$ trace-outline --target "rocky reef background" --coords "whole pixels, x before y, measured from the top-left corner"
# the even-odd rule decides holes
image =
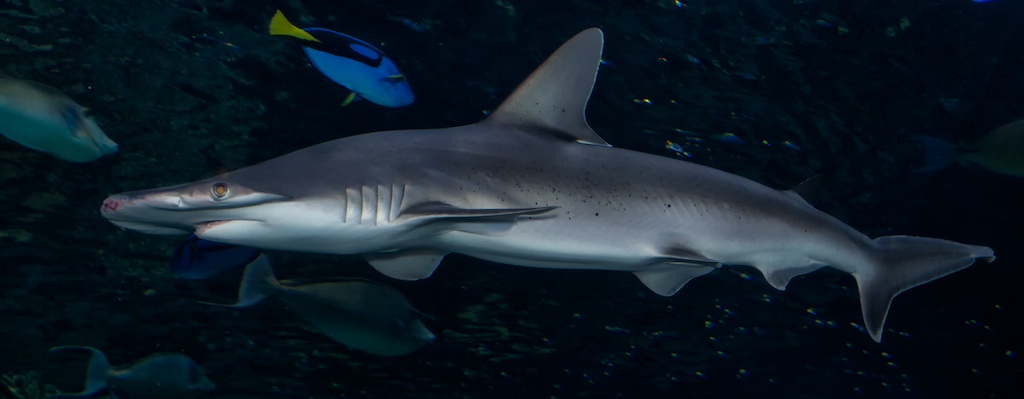
[[[537,0],[345,1],[0,0],[0,74],[54,85],[85,106],[122,150],[116,155],[87,165],[63,162],[2,139],[0,145],[0,375],[33,375],[66,391],[79,390],[85,361],[46,353],[55,345],[88,345],[103,349],[116,365],[156,352],[182,352],[201,363],[219,387],[209,397],[688,397],[768,395],[792,397],[1017,397],[1022,374],[1021,281],[1024,180],[959,166],[928,175],[912,173],[923,157],[909,137],[920,133],[965,142],[1024,114],[1023,8],[1017,2],[927,1],[541,1]],[[282,277],[363,276],[395,285],[434,320],[428,324],[440,341],[406,358],[381,358],[352,352],[313,332],[277,304],[237,312],[200,306],[195,301],[229,298],[237,287],[238,273],[202,282],[174,281],[166,264],[176,240],[120,231],[98,216],[99,203],[110,193],[190,181],[335,138],[372,131],[453,126],[479,121],[561,42],[593,25],[606,31],[605,59],[589,109],[589,123],[612,145],[707,164],[783,189],[818,173],[825,177],[818,206],[869,234],[927,235],[992,246],[1000,258],[903,294],[894,302],[884,343],[875,345],[856,325],[861,318],[853,279],[827,270],[796,279],[784,293],[771,289],[753,269],[727,268],[693,282],[673,298],[660,298],[623,273],[523,269],[452,255],[429,281],[410,283],[386,280],[357,257],[272,253]],[[268,35],[265,27],[275,8],[281,8],[300,26],[325,26],[369,41],[390,55],[409,79],[418,98],[412,107],[391,110],[365,102],[340,107],[347,93],[316,73],[296,46]]]

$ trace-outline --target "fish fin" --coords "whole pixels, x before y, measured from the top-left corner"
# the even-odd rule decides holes
[[[960,156],[964,154],[965,150],[959,145],[935,137],[924,135],[914,135],[909,138],[921,144],[924,155],[924,163],[913,170],[914,173],[932,173],[940,171],[947,168],[957,161]]]
[[[806,203],[810,204],[818,200],[818,194],[823,183],[823,175],[819,174],[806,179],[785,193],[792,195],[795,195]]]
[[[394,74],[396,75],[391,75],[380,79],[382,81],[390,83],[395,83],[404,80],[405,78],[404,74]]]
[[[585,117],[586,108],[597,74],[603,46],[603,34],[599,28],[591,28],[576,35],[560,47],[513,92],[483,123],[493,123],[540,130],[580,143],[610,147],[588,124]]]
[[[279,9],[276,11],[269,25],[269,33],[272,35],[276,35],[289,36],[304,40],[316,42],[320,42],[320,40],[290,22]]]
[[[994,252],[987,247],[969,245],[941,239],[907,236],[883,236],[875,239],[877,261],[872,264],[860,266],[853,274],[858,285],[865,328],[873,340],[880,342],[885,320],[892,300],[899,293],[968,267],[979,259],[991,262],[995,260]]]
[[[401,280],[418,280],[426,278],[432,274],[443,258],[448,252],[430,249],[411,249],[399,251],[363,254],[364,259],[379,272],[389,277]]]
[[[786,263],[782,266],[769,266],[761,264],[754,267],[761,271],[766,281],[774,288],[778,290],[785,290],[792,278],[801,275],[810,273],[825,266],[825,264],[815,262],[801,266],[791,266],[796,263]]]
[[[353,92],[351,92],[345,99],[342,103],[342,107],[348,106],[349,105],[354,102],[358,99],[358,97],[357,93]]]
[[[430,202],[414,206],[402,212],[398,217],[419,218],[445,218],[466,219],[481,218],[504,217],[511,217],[523,215],[531,215],[544,213],[559,208],[556,206],[552,206],[525,208],[495,208],[473,209],[459,208],[447,204],[435,202]]]
[[[721,261],[713,260],[688,249],[680,247],[672,247],[662,251],[662,258],[656,263],[693,265],[703,265],[717,267],[721,265]]]
[[[83,350],[91,353],[91,357],[87,367],[85,385],[82,391],[77,393],[64,393],[57,395],[48,396],[48,398],[62,398],[90,396],[107,388],[109,379],[110,364],[106,356],[98,349],[86,346],[59,346],[51,348],[51,352],[70,350]]]
[[[177,278],[197,280],[207,279],[221,272],[243,267],[252,262],[262,251],[257,248],[222,243],[201,239],[192,234],[178,245],[172,255],[170,263],[171,273]]]
[[[703,263],[685,263],[677,261],[656,264],[647,269],[636,271],[634,273],[644,285],[657,294],[663,296],[672,296],[691,280],[715,270],[718,266],[710,265]]]
[[[280,283],[274,275],[270,262],[264,254],[261,254],[246,267],[240,286],[236,303],[230,304],[226,304],[200,301],[202,304],[225,307],[240,308],[251,306],[260,302],[282,287]]]

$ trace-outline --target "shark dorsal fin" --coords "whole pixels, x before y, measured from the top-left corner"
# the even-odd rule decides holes
[[[591,28],[578,34],[561,46],[512,93],[484,123],[493,123],[520,126],[550,132],[586,144],[610,146],[588,126],[585,116],[586,106],[593,88],[600,62],[603,44],[603,32],[597,28]]]

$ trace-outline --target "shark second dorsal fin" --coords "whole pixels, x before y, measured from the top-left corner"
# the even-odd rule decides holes
[[[591,28],[578,34],[561,46],[512,93],[484,123],[506,124],[541,130],[586,144],[609,146],[586,122],[585,111],[597,74],[603,46],[603,32],[597,28]]]

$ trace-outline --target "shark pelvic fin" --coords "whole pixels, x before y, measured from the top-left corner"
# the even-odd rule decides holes
[[[767,282],[773,287],[778,290],[785,290],[792,278],[801,275],[810,273],[826,265],[819,263],[813,263],[808,265],[798,266],[767,267],[763,265],[756,266],[764,276]]]
[[[524,81],[483,123],[496,123],[543,131],[580,143],[610,147],[586,122],[585,111],[597,74],[603,46],[603,34],[599,28],[591,28],[578,34],[564,44]]]
[[[652,266],[653,268],[634,272],[635,275],[650,289],[659,295],[664,296],[672,296],[691,280],[715,270],[717,266],[701,263],[686,264],[679,261]]]
[[[429,249],[413,249],[399,251],[364,254],[364,259],[379,272],[389,277],[401,280],[418,280],[426,278],[432,274],[443,258],[449,252]]]

